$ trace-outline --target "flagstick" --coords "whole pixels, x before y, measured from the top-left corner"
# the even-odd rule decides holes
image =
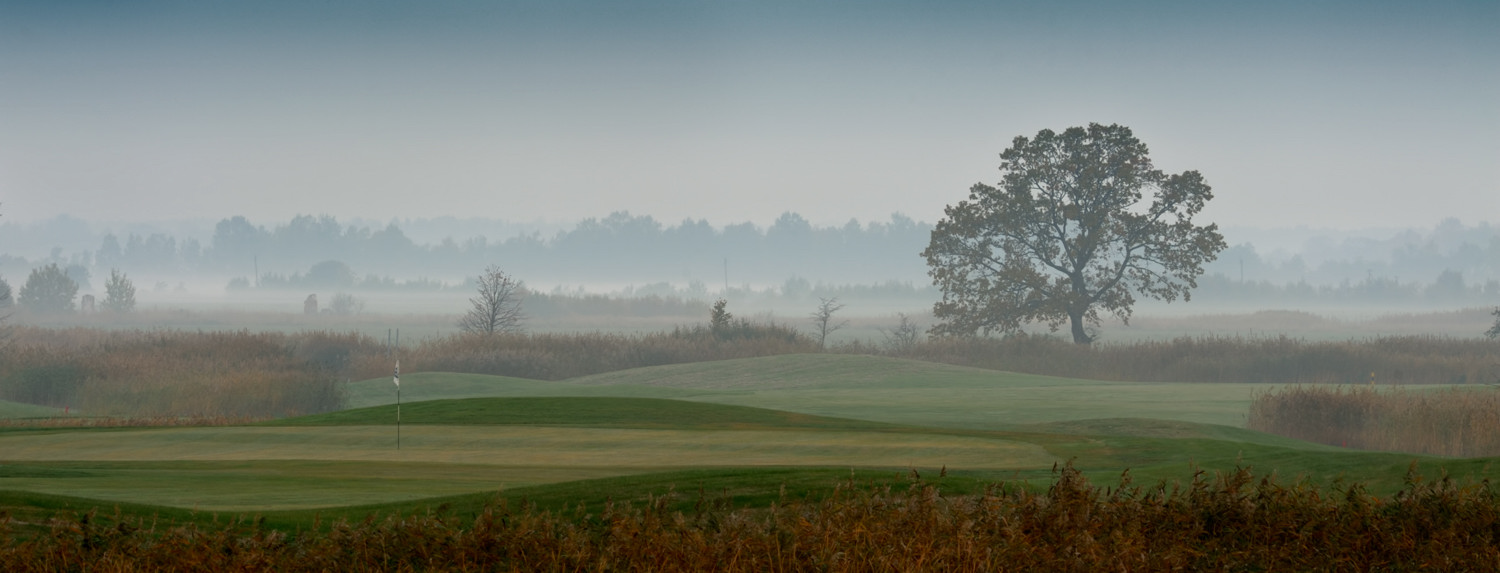
[[[399,361],[397,359],[393,373],[393,381],[397,387],[396,418],[396,447],[399,452],[400,448],[400,395],[399,372]]]

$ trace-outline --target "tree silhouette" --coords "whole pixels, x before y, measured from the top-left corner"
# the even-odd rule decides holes
[[[525,317],[521,310],[521,306],[524,288],[521,282],[506,274],[497,267],[490,265],[476,280],[477,295],[470,299],[471,308],[465,316],[460,319],[457,325],[467,333],[485,335],[521,332]]]
[[[1125,126],[1092,124],[1058,133],[1045,129],[1030,139],[1020,135],[1001,155],[1002,180],[997,188],[980,183],[971,187],[969,200],[948,207],[923,254],[944,297],[934,306],[934,316],[943,321],[931,330],[938,335],[970,335],[982,332],[1016,332],[1026,323],[1042,322],[1054,329],[1068,323],[1075,343],[1090,344],[1095,337],[1087,327],[1099,325],[1101,309],[1128,322],[1136,294],[1169,301],[1181,296],[1187,300],[1204,263],[1213,260],[1226,245],[1216,225],[1196,226],[1191,220],[1212,197],[1211,189],[1196,170],[1170,176],[1153,167],[1146,147]],[[1148,190],[1152,195],[1149,202],[1142,202]]]
[[[74,311],[74,299],[79,287],[57,264],[53,263],[32,270],[25,285],[20,289],[19,298],[20,305],[33,312],[52,314]]]

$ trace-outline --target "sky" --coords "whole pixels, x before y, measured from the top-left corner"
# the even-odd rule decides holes
[[[976,182],[998,182],[999,153],[1017,136],[1097,122],[1128,125],[1164,171],[1200,170],[1217,196],[1198,220],[1233,227],[1427,227],[1449,216],[1471,223],[1500,217],[1500,1],[1045,2],[750,0],[608,2],[433,0],[0,2],[0,216],[17,223],[68,215],[95,221],[217,219],[238,215],[269,223],[308,213],[378,220],[452,215],[517,221],[574,220],[625,210],[671,223],[686,218],[767,224],[788,210],[821,224],[888,219],[892,212],[934,222]]]

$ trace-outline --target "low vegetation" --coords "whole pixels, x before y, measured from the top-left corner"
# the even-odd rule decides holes
[[[1500,456],[1500,392],[1492,387],[1430,391],[1368,387],[1293,386],[1259,394],[1253,400],[1247,423],[1251,429],[1319,443],[1368,450],[1396,451],[1459,457]]]
[[[1348,341],[1322,342],[1286,337],[1182,337],[1170,340],[1084,347],[1046,336],[1016,336],[1004,338],[942,338],[922,341],[897,355],[908,358],[993,369],[1098,380],[1304,384],[1364,384],[1369,382],[1407,384],[1467,384],[1500,382],[1500,346],[1488,340],[1421,336],[1392,336]]]
[[[236,332],[114,331],[78,328],[53,330],[18,325],[13,341],[0,348],[0,399],[86,412],[95,417],[162,417],[255,418],[330,411],[342,407],[342,382],[352,356],[375,350],[375,342],[357,335],[316,332],[293,334]]]
[[[278,417],[330,411],[343,407],[342,382],[388,376],[396,356],[385,344],[358,333],[141,330],[51,329],[21,325],[0,349],[0,399],[82,411],[94,416]],[[1086,347],[1039,335],[1001,338],[936,338],[878,347],[855,343],[830,348],[831,352],[882,354],[926,361],[1026,373],[1110,381],[1309,384],[1395,383],[1404,384],[1470,384],[1500,382],[1500,347],[1487,340],[1432,337],[1385,337],[1359,341],[1311,342],[1288,338],[1205,337]],[[459,372],[556,381],[649,366],[819,352],[818,342],[789,325],[759,323],[727,316],[713,325],[680,326],[668,331],[630,334],[592,333],[517,333],[488,336],[456,335],[428,338],[399,350],[405,372]]]
[[[941,476],[900,486],[846,482],[830,492],[801,499],[782,496],[766,508],[737,508],[725,498],[700,491],[690,510],[679,511],[681,495],[666,491],[637,505],[618,502],[563,511],[542,510],[531,504],[493,504],[473,517],[449,515],[442,509],[345,521],[292,533],[265,527],[262,519],[241,519],[213,525],[172,525],[141,518],[110,518],[91,512],[56,521],[33,537],[5,535],[0,564],[5,570],[171,570],[176,571],[491,570],[824,571],[926,570],[977,571],[1004,570],[1485,570],[1500,559],[1500,499],[1489,485],[1462,486],[1447,478],[1429,481],[1409,472],[1405,488],[1390,498],[1372,497],[1356,485],[1327,489],[1255,476],[1247,468],[1214,476],[1199,472],[1188,483],[1136,486],[1126,473],[1118,487],[1095,487],[1076,470],[1064,466],[1045,492],[999,482],[979,494],[944,495]]]

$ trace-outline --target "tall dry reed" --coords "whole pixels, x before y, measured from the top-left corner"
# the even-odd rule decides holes
[[[10,341],[0,347],[0,399],[80,409],[97,416],[281,416],[338,409],[342,399],[341,381],[387,376],[394,357],[384,345],[358,333],[142,330],[58,329],[17,326]],[[1343,342],[1309,342],[1288,338],[1181,338],[1170,341],[1086,347],[1047,337],[1023,336],[1000,339],[934,339],[903,347],[893,355],[922,360],[1030,373],[1121,381],[1324,383],[1366,383],[1373,372],[1379,383],[1492,383],[1500,380],[1500,346],[1490,341],[1428,337],[1393,337]],[[398,351],[405,371],[448,371],[556,380],[637,367],[820,351],[814,342],[790,326],[737,320],[715,329],[702,326],[680,327],[664,332],[629,334],[580,333],[485,336],[456,335],[426,340]],[[866,345],[848,344],[835,351],[859,353],[885,351]]]
[[[1321,443],[1368,450],[1379,450],[1449,456],[1470,457],[1500,455],[1500,392],[1492,387],[1430,391],[1366,387],[1293,386],[1255,395],[1248,418],[1248,426],[1256,430]]]
[[[328,411],[342,407],[342,381],[347,375],[350,358],[364,348],[376,348],[375,342],[353,335],[314,332],[297,334],[234,332],[196,332],[157,330],[115,331],[80,328],[56,329],[17,327],[16,336],[0,350],[0,398],[80,410],[92,415],[120,417],[193,416],[265,417]]]

